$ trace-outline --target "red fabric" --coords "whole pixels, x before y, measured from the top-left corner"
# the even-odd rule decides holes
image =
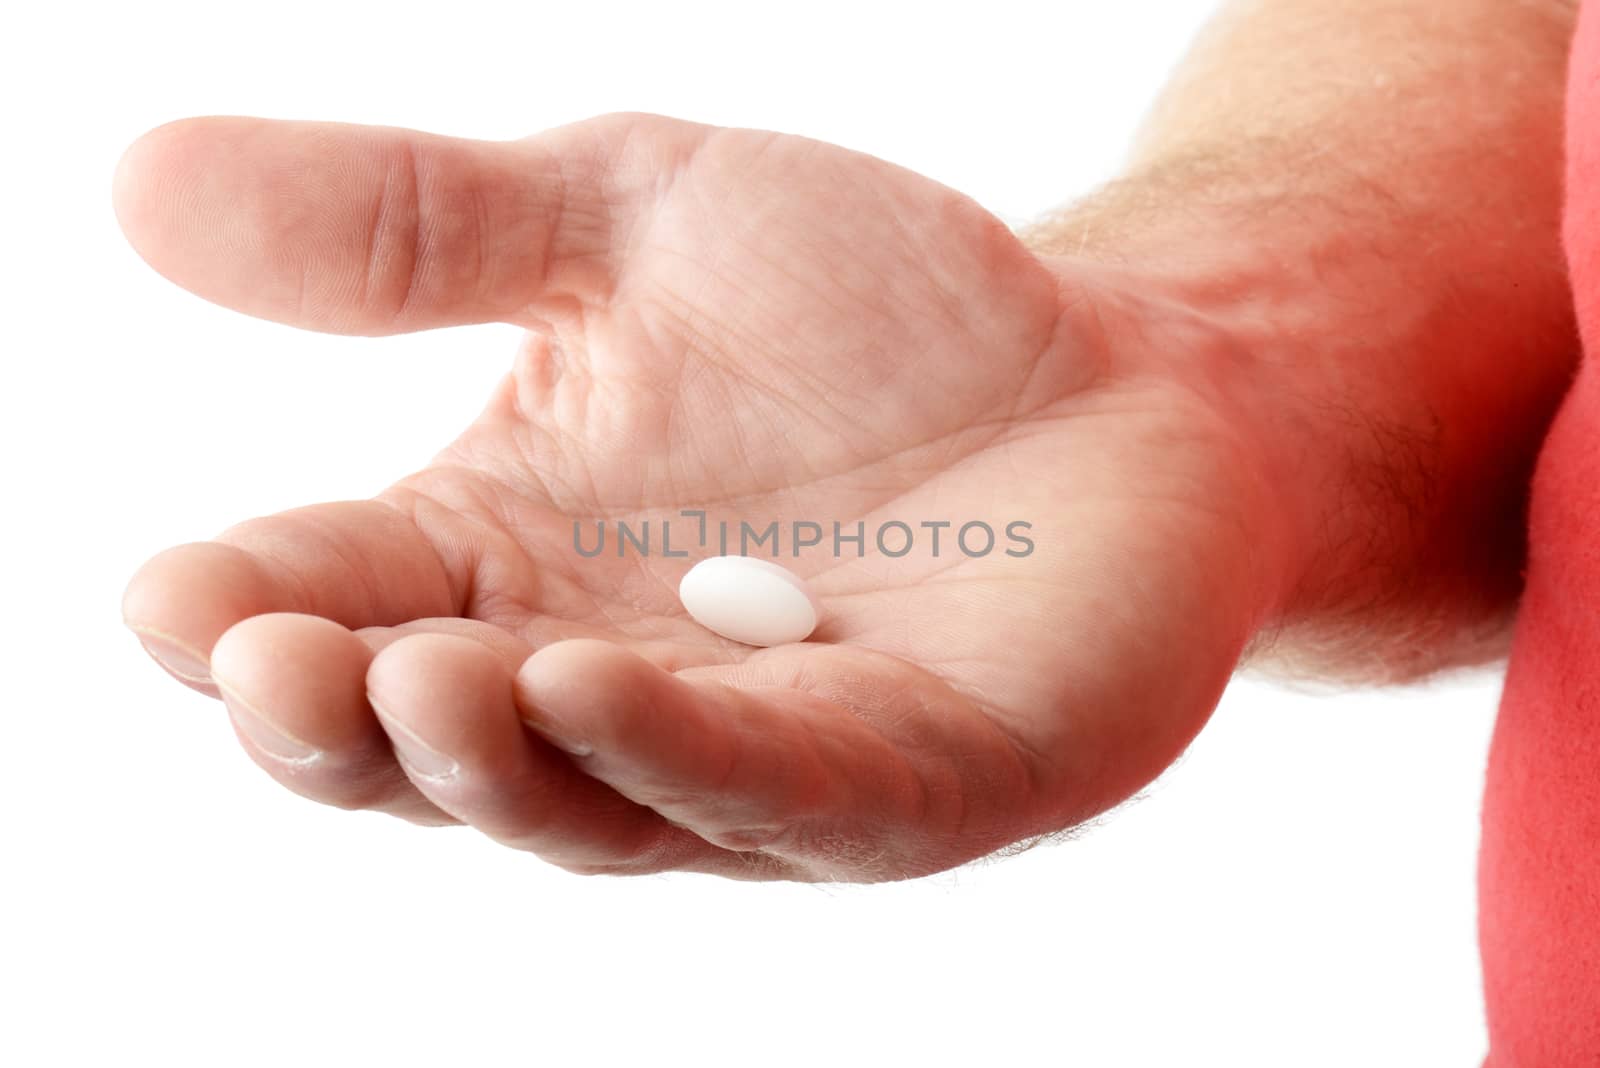
[[[1586,0],[1574,44],[1568,82],[1566,245],[1586,355],[1541,452],[1532,488],[1527,582],[1489,759],[1479,863],[1480,935],[1490,1036],[1489,1067],[1600,1065],[1600,0]]]

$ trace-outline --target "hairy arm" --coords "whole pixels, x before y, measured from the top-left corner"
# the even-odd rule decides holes
[[[1395,681],[1499,656],[1520,585],[1524,508],[1531,465],[1578,354],[1559,239],[1562,96],[1566,53],[1576,6],[1571,0],[1236,0],[1206,28],[1147,119],[1121,176],[1085,200],[1032,226],[1023,236],[1034,250],[1074,272],[1092,271],[1164,311],[1174,347],[1199,334],[1226,339],[1227,394],[1253,435],[1265,480],[1261,531],[1279,544],[1287,578],[1276,589],[1248,664],[1292,675]]]

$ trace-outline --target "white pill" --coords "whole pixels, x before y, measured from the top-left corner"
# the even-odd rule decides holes
[[[680,582],[679,597],[692,619],[719,635],[741,643],[763,647],[804,640],[815,628],[821,611],[803,579],[778,564],[762,559],[731,555],[708,558],[694,565]]]

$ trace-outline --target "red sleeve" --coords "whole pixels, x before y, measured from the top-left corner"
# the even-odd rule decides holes
[[[1489,761],[1479,865],[1480,935],[1493,1067],[1600,1065],[1600,365],[1600,98],[1600,0],[1588,0],[1573,47],[1568,87],[1566,244],[1586,357],[1540,454],[1532,490],[1527,581]]]

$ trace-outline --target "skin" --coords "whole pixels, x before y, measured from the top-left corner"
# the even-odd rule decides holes
[[[1182,100],[1161,104],[1123,182],[1019,236],[962,194],[872,157],[798,137],[635,114],[605,116],[499,144],[397,130],[232,118],[190,119],[153,130],[129,148],[116,177],[117,216],[144,259],[179,285],[242,312],[321,331],[380,334],[498,320],[527,328],[526,342],[480,418],[430,464],[369,501],[323,504],[253,521],[152,558],[128,586],[123,616],[162,665],[189,686],[223,698],[246,752],[289,790],[334,806],[379,809],[422,823],[461,823],[578,873],[704,871],[737,878],[876,881],[931,873],[1076,824],[1121,802],[1169,765],[1202,726],[1243,654],[1326,650],[1365,604],[1379,645],[1398,632],[1472,635],[1504,616],[1516,541],[1449,556],[1450,523],[1498,514],[1558,395],[1566,346],[1553,229],[1555,187],[1539,184],[1560,114],[1546,122],[1547,56],[1531,50],[1519,101],[1438,136],[1468,144],[1500,122],[1536,155],[1533,218],[1494,260],[1523,283],[1511,325],[1438,323],[1417,307],[1458,297],[1474,263],[1415,255],[1411,309],[1383,320],[1353,299],[1375,276],[1327,279],[1380,261],[1349,254],[1351,188],[1314,189],[1291,226],[1268,226],[1244,181],[1256,143],[1215,116],[1200,169]],[[759,651],[719,639],[685,617],[674,590],[693,559],[577,554],[572,523],[673,520],[686,507],[732,523],[974,521],[1031,523],[1032,555],[932,553],[924,538],[906,558],[815,552],[784,560],[809,579],[825,613],[811,641]],[[1393,500],[1396,480],[1373,477],[1373,424],[1423,433],[1447,401],[1455,424],[1512,438],[1503,474],[1455,494],[1449,464],[1484,459],[1484,439],[1421,450],[1426,506]],[[1278,48],[1223,24],[1183,78]],[[1541,372],[1470,388],[1465,377],[1501,367],[1509,347],[1542,359]],[[1411,219],[1390,199],[1355,231],[1372,244]],[[1479,167],[1479,198],[1527,181],[1508,161]],[[1448,374],[1441,358],[1464,338],[1474,345]],[[1366,346],[1332,345],[1358,318]]]
[[[1560,239],[1565,62],[1575,19],[1574,0],[1241,0],[1226,6],[1200,37],[1138,134],[1124,174],[1099,193],[1045,220],[1024,236],[1040,252],[1067,252],[1161,289],[1256,356],[1228,387],[1266,421],[1267,463],[1298,559],[1296,589],[1252,645],[1253,664],[1267,671],[1334,681],[1403,682],[1503,655],[1521,584],[1529,472],[1580,351]]]

